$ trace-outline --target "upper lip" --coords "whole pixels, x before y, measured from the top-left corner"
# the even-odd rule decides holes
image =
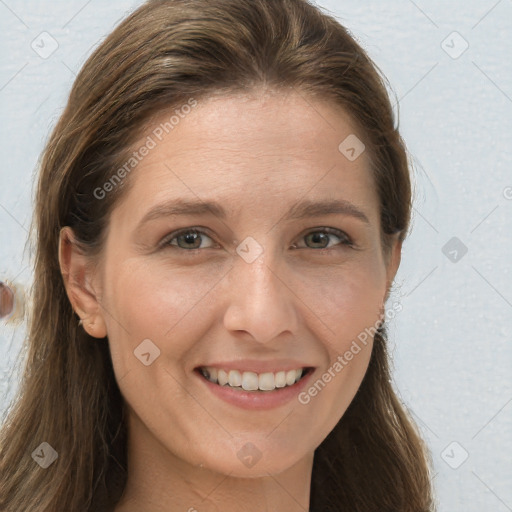
[[[303,368],[309,368],[314,367],[310,364],[306,364],[302,362],[289,359],[270,360],[266,361],[250,359],[241,359],[237,360],[225,361],[204,364],[195,368],[212,367],[226,370],[251,371],[257,373],[262,373],[269,372],[276,373],[280,371],[286,371]]]

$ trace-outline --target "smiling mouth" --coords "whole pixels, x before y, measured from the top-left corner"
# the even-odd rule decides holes
[[[211,367],[198,367],[194,371],[198,373],[202,378],[214,384],[224,387],[228,387],[236,390],[249,392],[262,393],[275,392],[292,386],[314,371],[314,367],[307,367],[286,371],[258,373],[247,371],[242,372],[237,370],[232,370],[228,371]]]

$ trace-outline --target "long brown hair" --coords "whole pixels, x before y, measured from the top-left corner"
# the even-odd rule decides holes
[[[347,30],[333,17],[304,0],[150,0],[122,21],[92,54],[76,78],[65,109],[53,131],[42,156],[31,233],[35,247],[34,275],[24,371],[18,397],[9,407],[0,436],[0,509],[7,512],[97,511],[106,503],[105,510],[113,510],[126,483],[126,424],[122,397],[113,371],[107,339],[94,340],[78,324],[64,286],[58,260],[59,231],[64,226],[70,226],[81,249],[93,258],[101,256],[110,213],[130,185],[130,176],[99,201],[94,194],[125,161],[143,127],[156,113],[219,93],[248,92],[263,85],[278,91],[292,88],[304,96],[325,99],[344,108],[365,135],[380,203],[382,242],[385,250],[393,233],[404,239],[409,226],[411,207],[410,163],[394,118],[383,75]],[[377,331],[368,370],[356,395],[343,417],[315,452],[311,489],[311,512],[423,512],[433,510],[428,452],[413,421],[391,387],[386,346],[386,326]],[[45,470],[33,461],[32,453],[45,441],[59,454],[57,460]]]

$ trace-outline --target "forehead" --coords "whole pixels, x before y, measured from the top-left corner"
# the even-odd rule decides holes
[[[224,203],[227,210],[236,214],[242,210],[268,208],[275,210],[281,204],[295,203],[299,198],[344,198],[376,207],[377,198],[366,152],[351,162],[340,149],[340,144],[355,137],[363,142],[365,138],[348,114],[337,105],[294,92],[284,93],[220,96],[197,102],[195,108],[175,108],[160,112],[152,118],[134,149],[147,145],[152,147],[140,161],[130,177],[134,182],[118,211],[129,210],[132,215],[140,218],[148,207],[170,197],[207,200],[213,198]]]
[[[250,95],[218,95],[199,101],[194,109],[182,110],[188,113],[178,116],[172,114],[180,112],[180,106],[170,111],[163,111],[153,117],[146,130],[147,134],[158,135],[164,130],[158,141],[160,146],[171,146],[174,153],[179,152],[180,145],[186,145],[189,150],[195,140],[197,150],[223,153],[232,151],[230,158],[270,157],[303,156],[309,154],[311,158],[321,158],[326,155],[336,159],[340,156],[339,143],[351,134],[357,134],[359,138],[364,138],[349,115],[339,106],[333,103],[311,98],[296,92],[268,92],[255,92]]]

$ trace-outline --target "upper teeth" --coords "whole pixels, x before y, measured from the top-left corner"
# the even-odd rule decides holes
[[[233,370],[227,371],[211,367],[202,367],[201,371],[207,379],[222,386],[226,384],[233,387],[242,387],[245,391],[260,390],[266,391],[284,387],[287,385],[292,385],[302,377],[303,368],[287,371],[280,371],[276,373],[268,372],[259,374],[251,371],[241,372],[237,370]]]

